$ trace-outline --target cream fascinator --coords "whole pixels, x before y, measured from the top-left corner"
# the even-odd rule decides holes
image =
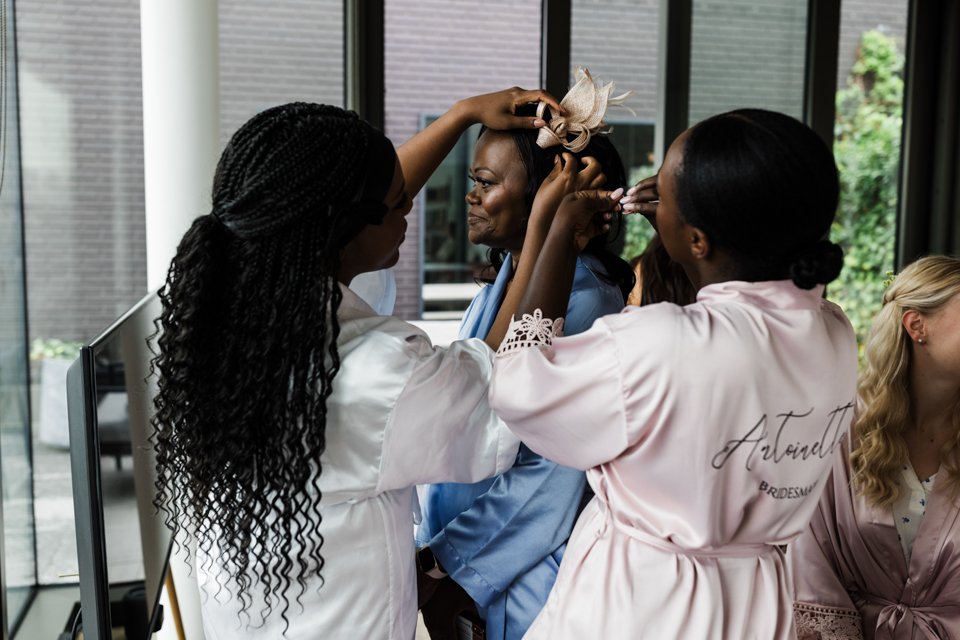
[[[622,104],[633,92],[629,91],[618,96],[611,97],[614,86],[612,82],[602,86],[596,83],[588,70],[584,68],[577,68],[577,81],[560,102],[561,107],[566,111],[566,115],[555,114],[550,108],[551,120],[539,130],[537,144],[544,149],[559,144],[575,154],[586,148],[592,135],[606,132],[604,119],[608,106],[615,105],[622,106],[634,116],[635,112]],[[543,118],[545,109],[549,108],[546,103],[540,102],[537,109],[537,117]]]

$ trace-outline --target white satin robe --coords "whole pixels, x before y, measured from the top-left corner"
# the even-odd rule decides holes
[[[489,408],[487,393],[494,353],[480,340],[460,340],[445,349],[433,347],[424,332],[396,318],[379,316],[348,288],[342,286],[343,300],[339,310],[341,329],[338,345],[341,363],[328,403],[327,440],[319,483],[322,493],[323,587],[316,578],[309,578],[299,607],[295,602],[298,588],[288,590],[290,626],[283,637],[284,624],[278,607],[263,621],[259,613],[263,604],[256,592],[256,576],[252,576],[254,604],[244,618],[239,615],[239,602],[225,591],[218,592],[218,582],[234,586],[230,573],[215,554],[197,556],[204,629],[207,640],[267,638],[342,640],[370,639],[413,640],[417,617],[417,591],[414,561],[414,513],[420,514],[414,485],[435,482],[474,482],[506,471],[516,459],[519,442]],[[203,567],[206,560],[214,562],[210,570]]]
[[[585,469],[596,496],[578,520],[547,604],[524,638],[539,639],[786,639],[794,636],[790,583],[780,546],[801,534],[817,504],[832,462],[831,454],[849,427],[855,393],[857,359],[853,329],[839,308],[821,298],[822,286],[806,292],[786,281],[754,283],[730,282],[703,287],[696,303],[684,307],[668,304],[627,308],[622,314],[600,318],[588,332],[554,340],[552,345],[502,352],[496,359],[490,404],[528,447],[559,464]]]

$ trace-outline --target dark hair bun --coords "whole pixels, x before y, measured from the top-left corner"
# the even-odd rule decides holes
[[[821,240],[810,248],[802,252],[791,261],[788,267],[789,276],[797,287],[808,290],[819,284],[826,284],[836,279],[840,274],[843,264],[843,251],[840,246],[827,240]]]
[[[749,281],[793,279],[800,287],[808,289],[836,278],[842,263],[842,254],[837,246],[818,242],[828,235],[835,217],[839,199],[839,179],[832,152],[826,143],[806,125],[788,115],[759,109],[741,109],[711,117],[688,130],[682,149],[682,163],[676,175],[675,188],[680,218],[688,224],[702,230],[716,246],[728,251],[736,278]]]

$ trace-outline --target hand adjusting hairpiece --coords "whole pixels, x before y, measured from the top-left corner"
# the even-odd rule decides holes
[[[578,153],[586,147],[592,135],[607,132],[602,130],[606,125],[604,118],[608,107],[612,105],[622,106],[634,116],[635,112],[622,103],[634,92],[629,91],[614,97],[610,96],[615,86],[612,82],[599,87],[587,68],[577,68],[578,79],[576,83],[561,100],[560,105],[565,110],[566,115],[555,114],[550,108],[551,117],[547,125],[539,130],[537,144],[544,149],[559,144],[574,153]],[[543,118],[545,109],[549,108],[546,103],[540,102],[537,109],[537,117]],[[569,136],[575,136],[571,141]]]

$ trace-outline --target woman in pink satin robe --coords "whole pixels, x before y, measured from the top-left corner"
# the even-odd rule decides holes
[[[761,110],[741,110],[709,118],[682,134],[671,146],[657,177],[642,181],[620,201],[626,213],[642,213],[653,223],[670,257],[682,266],[699,293],[691,305],[656,304],[600,318],[587,333],[554,338],[552,322],[564,309],[548,299],[565,282],[576,248],[607,218],[588,215],[602,206],[583,193],[564,199],[536,262],[524,254],[534,284],[525,291],[518,310],[529,314],[512,324],[496,360],[490,401],[502,419],[532,450],[568,466],[584,469],[596,495],[578,520],[552,594],[525,638],[785,639],[794,638],[790,580],[781,548],[801,533],[812,515],[829,472],[832,456],[847,431],[856,392],[856,344],[851,326],[839,307],[822,298],[823,288],[842,268],[842,252],[825,238],[834,216],[838,194],[837,171],[830,151],[809,128],[784,115]]]
[[[833,473],[807,531],[788,550],[795,583],[797,628],[800,640],[844,638],[923,640],[960,637],[960,509],[958,505],[956,456],[960,429],[960,259],[932,255],[917,261],[900,273],[884,296],[884,304],[873,325],[866,349],[867,362],[859,387],[858,414],[852,429],[853,457],[845,440],[834,459]]]

